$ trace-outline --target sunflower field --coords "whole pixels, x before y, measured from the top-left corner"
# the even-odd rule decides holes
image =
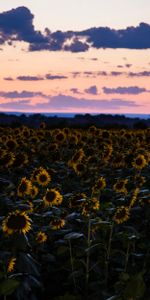
[[[29,128],[24,126],[14,128],[8,127],[0,127],[0,300],[30,300],[91,300],[150,300],[150,129],[137,130],[129,129],[98,129],[94,125],[85,130],[65,128],[61,129],[48,129],[43,122],[38,129]]]

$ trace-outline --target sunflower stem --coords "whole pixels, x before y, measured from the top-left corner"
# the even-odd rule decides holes
[[[108,244],[106,255],[105,266],[105,283],[107,289],[108,282],[109,264],[110,257],[111,247],[112,240],[113,228],[113,224],[110,225],[110,230]]]
[[[86,260],[86,298],[87,300],[88,292],[88,285],[89,281],[90,265],[90,251],[87,251]],[[90,240],[91,236],[91,220],[89,215],[88,222],[88,228],[87,243],[87,247],[89,248],[91,244],[91,238]]]
[[[127,270],[127,268],[129,257],[129,255],[130,243],[128,242],[126,253],[125,262],[124,272],[128,271]]]
[[[75,290],[77,290],[76,281],[74,273],[74,266],[73,257],[72,248],[71,241],[69,238],[68,243],[69,241],[69,245],[70,259],[71,267],[73,279],[74,286]]]

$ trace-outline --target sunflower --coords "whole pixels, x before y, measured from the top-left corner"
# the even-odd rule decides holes
[[[31,228],[31,220],[27,214],[25,213],[27,212],[22,212],[18,210],[15,211],[9,214],[3,221],[2,224],[2,230],[7,234],[12,234],[17,232],[20,233],[26,234]]]
[[[43,168],[36,176],[37,183],[42,186],[47,186],[51,180],[51,177],[45,169]]]
[[[47,189],[46,193],[43,199],[44,201],[46,206],[51,206],[51,207],[56,205],[57,206],[61,204],[63,199],[63,197],[60,193],[60,192],[55,189]]]
[[[46,242],[47,238],[47,236],[44,232],[40,231],[39,231],[36,236],[36,240],[38,243],[42,243]]]
[[[55,141],[59,143],[63,143],[66,139],[66,134],[65,133],[60,131],[60,132],[56,134],[55,139]]]
[[[17,146],[17,145],[16,141],[12,138],[8,140],[7,139],[5,146],[6,144],[6,146],[10,151],[14,150]]]
[[[139,195],[140,189],[139,188],[135,188],[135,190],[134,190],[130,201],[129,208],[129,209],[133,206],[137,199],[138,193]]]
[[[57,230],[63,228],[65,225],[65,220],[60,218],[61,219],[56,218],[52,220],[49,225],[50,225],[51,229],[53,230]]]
[[[136,156],[138,157],[135,157],[132,163],[132,166],[135,168],[140,170],[144,168],[147,164],[147,162],[144,156],[145,155],[140,154],[138,155]]]
[[[90,198],[92,199],[88,199],[87,197],[86,201],[81,203],[82,209],[82,215],[87,216],[91,213],[93,212],[93,213],[98,210],[100,209],[100,204],[99,200],[95,197]]]
[[[26,195],[30,195],[30,194],[32,190],[32,185],[31,181],[26,179],[26,177],[22,178],[17,190],[17,193],[19,197],[24,197]]]
[[[37,187],[38,186],[32,185],[31,191],[30,194],[33,200],[35,197],[36,197],[39,191]]]
[[[11,152],[4,152],[2,157],[1,160],[1,164],[6,167],[8,167],[12,166],[15,159],[15,157],[13,153]]]
[[[113,220],[118,224],[120,224],[128,220],[129,218],[129,208],[124,206],[121,206],[117,208],[115,213],[113,217]]]
[[[104,177],[100,177],[97,181],[95,185],[92,190],[94,191],[99,190],[103,190],[106,186],[106,181]]]
[[[82,162],[78,162],[80,163],[77,163],[73,165],[74,171],[75,171],[77,175],[82,175],[85,171],[85,166]]]
[[[122,193],[126,194],[127,192],[126,185],[128,181],[128,179],[123,179],[119,180],[115,183],[113,187],[114,191],[118,193]]]
[[[9,273],[13,272],[16,264],[16,258],[14,257],[12,257],[8,263],[7,269],[7,273]]]

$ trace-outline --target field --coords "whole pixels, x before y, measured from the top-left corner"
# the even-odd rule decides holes
[[[42,122],[39,128],[35,129],[22,126],[17,128],[1,127],[0,134],[0,262],[0,299],[23,300],[80,300],[84,299],[123,300],[150,299],[150,188],[150,129],[140,130],[123,129],[117,130],[98,129],[93,125],[86,130],[63,128],[65,129],[48,129]]]

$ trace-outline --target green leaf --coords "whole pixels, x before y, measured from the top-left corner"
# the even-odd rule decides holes
[[[81,233],[71,232],[73,233],[66,234],[64,237],[64,239],[70,240],[71,239],[77,239],[82,237],[85,236]]]
[[[4,281],[0,284],[0,294],[3,295],[8,296],[6,295],[10,295],[17,289],[20,284],[20,282],[16,280],[10,279],[8,279]]]

